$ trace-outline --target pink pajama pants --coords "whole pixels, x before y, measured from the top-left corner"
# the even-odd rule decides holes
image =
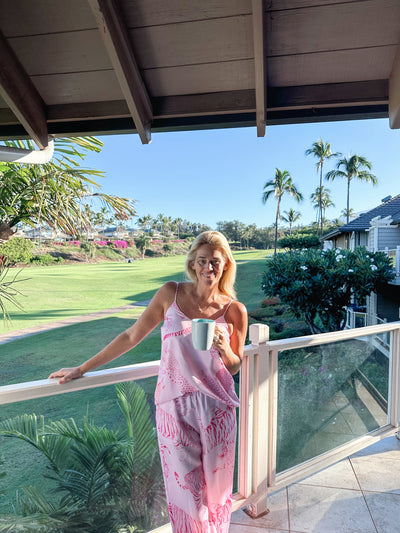
[[[173,533],[227,533],[229,528],[232,500],[232,488],[235,453],[236,429],[236,409],[201,393],[197,392],[157,405],[156,416],[159,446],[168,505]]]

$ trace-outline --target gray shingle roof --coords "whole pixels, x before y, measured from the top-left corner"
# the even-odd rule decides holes
[[[383,202],[378,206],[362,214],[347,224],[340,227],[336,230],[324,236],[323,239],[331,237],[340,233],[347,233],[355,231],[366,231],[370,226],[370,221],[374,218],[379,216],[383,218],[388,216],[392,217],[394,223],[400,223],[400,194],[391,198],[390,200]]]

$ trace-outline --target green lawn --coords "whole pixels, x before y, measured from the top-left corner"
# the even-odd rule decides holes
[[[46,267],[25,268],[20,273],[19,277],[22,281],[17,285],[22,294],[19,298],[24,310],[10,309],[11,323],[5,324],[0,321],[0,333],[15,331],[31,326],[49,323],[69,317],[82,315],[101,310],[120,306],[149,299],[162,284],[171,279],[180,281],[184,279],[184,268],[185,255],[138,260],[133,263],[108,263],[73,265],[58,265]],[[234,254],[238,261],[238,296],[250,309],[258,307],[260,299],[260,278],[267,253],[263,251],[248,251]],[[259,278],[254,278],[253,273]]]

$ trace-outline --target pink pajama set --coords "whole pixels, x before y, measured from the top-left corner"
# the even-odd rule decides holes
[[[228,533],[232,501],[232,487],[235,456],[236,426],[236,407],[240,404],[234,389],[234,381],[214,346],[208,351],[197,351],[193,346],[191,332],[191,321],[178,307],[176,298],[167,311],[161,331],[162,341],[161,362],[155,396],[158,439],[170,519],[174,533]],[[224,329],[226,337],[229,341],[229,331],[224,317],[229,304],[222,315],[215,320]]]

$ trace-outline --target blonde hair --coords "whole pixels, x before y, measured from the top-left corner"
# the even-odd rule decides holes
[[[224,259],[226,267],[219,282],[219,289],[222,293],[231,298],[236,299],[236,293],[234,287],[236,276],[236,263],[234,259],[228,242],[225,236],[221,233],[217,231],[205,231],[197,236],[190,247],[186,260],[185,267],[185,271],[187,278],[196,283],[197,279],[196,275],[192,268],[197,251],[201,245],[210,245],[211,247],[220,251]]]

